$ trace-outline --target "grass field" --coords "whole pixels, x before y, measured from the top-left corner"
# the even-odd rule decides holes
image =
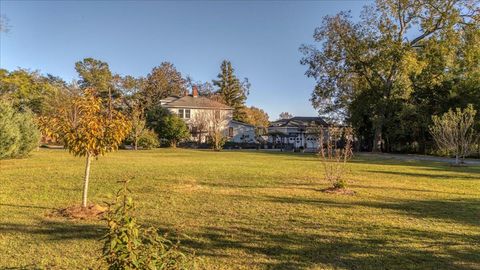
[[[285,153],[247,152],[220,152],[162,149],[149,151],[118,151],[91,163],[90,201],[99,203],[112,200],[114,193],[120,186],[115,182],[132,176],[131,188],[137,205],[138,218],[145,225],[153,225],[170,234],[171,239],[179,238],[185,251],[195,253],[203,268],[208,269],[480,269],[480,167],[454,168],[442,163],[403,161],[362,157],[351,162],[349,174],[350,188],[357,192],[355,196],[328,194],[321,192],[328,184],[322,180],[322,167],[314,155]],[[62,150],[40,150],[27,159],[0,161],[0,269],[82,269],[96,266],[101,244],[98,240],[103,234],[105,226],[101,221],[77,221],[48,217],[51,210],[80,203],[84,160],[70,155]]]

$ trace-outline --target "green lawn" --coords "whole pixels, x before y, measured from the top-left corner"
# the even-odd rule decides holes
[[[118,151],[92,162],[90,200],[99,203],[112,200],[113,194],[119,187],[116,181],[132,177],[131,188],[137,204],[138,216],[142,224],[158,226],[162,232],[170,232],[172,238],[179,238],[185,251],[194,253],[205,269],[480,269],[480,167],[454,168],[442,163],[383,160],[364,157],[355,159],[350,166],[350,187],[358,193],[354,196],[327,194],[319,190],[328,186],[322,179],[322,168],[315,156],[306,154],[251,152],[220,152],[163,149],[148,151]],[[82,269],[96,266],[101,244],[98,240],[102,235],[105,225],[100,221],[77,221],[48,217],[51,210],[80,203],[84,160],[70,155],[62,150],[40,150],[27,159],[0,161],[0,269]]]

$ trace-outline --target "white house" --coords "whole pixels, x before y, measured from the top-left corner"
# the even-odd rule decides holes
[[[197,87],[193,86],[192,95],[187,93],[183,96],[171,96],[161,100],[160,105],[167,109],[173,114],[177,115],[186,122],[192,135],[191,140],[204,143],[209,133],[215,130],[222,132],[229,140],[238,143],[255,141],[255,126],[232,120],[233,112],[233,108],[221,103],[199,95]]]
[[[308,151],[317,151],[319,147],[319,128],[324,128],[329,125],[320,117],[294,117],[289,119],[283,119],[272,122],[268,128],[268,141],[271,143],[278,144],[296,149],[302,148]]]
[[[256,131],[256,127],[252,125],[237,121],[233,120],[232,119],[229,126],[229,130],[228,134],[230,141],[238,143],[258,143],[258,141]]]

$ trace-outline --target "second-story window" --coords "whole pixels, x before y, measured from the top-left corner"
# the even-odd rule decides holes
[[[219,120],[220,118],[220,111],[218,110],[215,111],[215,117],[214,115],[215,119],[215,120]]]
[[[185,109],[184,112],[185,116],[184,114],[184,118],[189,119],[190,119],[190,109]]]
[[[184,118],[184,109],[179,109],[178,112],[178,117],[180,118]]]

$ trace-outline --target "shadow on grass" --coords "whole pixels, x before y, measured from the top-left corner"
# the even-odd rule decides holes
[[[30,225],[10,223],[0,223],[0,234],[17,233],[46,236],[50,240],[66,240],[89,239],[100,239],[106,232],[106,228],[107,227],[93,224],[81,224],[64,221],[43,221],[39,223]]]
[[[480,181],[480,178],[476,176],[472,176],[461,174],[439,174],[417,173],[406,172],[392,171],[370,170],[366,170],[366,172],[372,173],[383,174],[395,175],[407,177],[411,177],[415,178],[417,177],[421,178],[442,179],[448,180],[452,178],[454,178],[464,180],[475,180]],[[451,171],[449,172],[453,173],[455,172]]]
[[[398,212],[402,214],[412,216],[416,218],[429,218],[442,220],[448,222],[458,223],[476,226],[480,226],[480,199],[462,199],[460,200],[424,200],[426,201],[419,200],[415,201],[413,200],[387,203],[364,202],[357,205],[359,205],[391,210]]]
[[[239,256],[231,250],[238,250],[249,255],[242,259],[248,262],[250,256],[268,269],[298,269],[315,267],[350,269],[474,269],[480,268],[480,234],[470,234],[451,232],[443,232],[427,227],[419,229],[398,224],[372,224],[369,229],[365,223],[358,223],[353,220],[347,224],[321,224],[305,216],[300,220],[290,221],[286,216],[284,221],[285,227],[272,228],[273,224],[266,226],[256,226],[257,221],[250,221],[246,223],[235,221],[221,227],[205,227],[199,232],[190,234],[190,238],[182,240],[182,245],[194,250],[200,255],[216,258]],[[265,196],[259,200],[276,203],[297,204],[301,207],[353,208],[358,206],[376,208],[417,219],[433,219],[437,222],[448,222],[464,224],[471,226],[480,226],[480,200],[470,199],[439,201],[435,200],[427,201],[370,202],[337,202],[326,199]],[[249,200],[254,199],[246,196],[240,199]],[[261,258],[269,258],[261,263]],[[291,222],[295,225],[293,230]]]
[[[216,257],[220,255],[226,256],[224,250],[239,249],[255,258],[261,256],[269,258],[268,262],[263,263],[266,269],[299,269],[317,266],[348,269],[474,269],[472,265],[478,265],[479,249],[465,249],[460,252],[449,250],[450,240],[461,241],[468,245],[474,245],[474,240],[458,239],[459,235],[451,234],[439,235],[431,232],[399,229],[391,230],[388,235],[379,235],[374,232],[364,237],[347,237],[333,236],[318,229],[318,233],[275,232],[233,226],[229,228],[207,227],[204,232],[196,235],[195,239],[203,239],[203,241],[188,240],[183,243],[197,250],[199,255],[206,255]],[[419,246],[413,246],[404,238],[413,239]],[[421,242],[433,243],[433,250]],[[348,232],[351,228],[344,227],[339,229]],[[444,243],[440,239],[448,239]]]
[[[38,266],[33,264],[30,265],[28,265],[16,267],[12,267],[0,268],[3,270],[43,270],[46,268]]]
[[[40,209],[55,209],[51,207],[38,206],[30,205],[24,205],[12,204],[8,204],[0,203],[0,206],[3,207],[20,208]]]
[[[282,203],[310,205],[321,207],[324,206],[332,207],[351,208],[357,206],[361,206],[377,208],[381,209],[392,210],[401,214],[411,216],[417,218],[427,218],[438,219],[447,222],[459,223],[469,225],[480,226],[480,199],[443,200],[412,200],[388,202],[351,202],[353,203],[338,202],[327,200],[293,197],[285,197],[265,196],[264,199],[271,202]]]

